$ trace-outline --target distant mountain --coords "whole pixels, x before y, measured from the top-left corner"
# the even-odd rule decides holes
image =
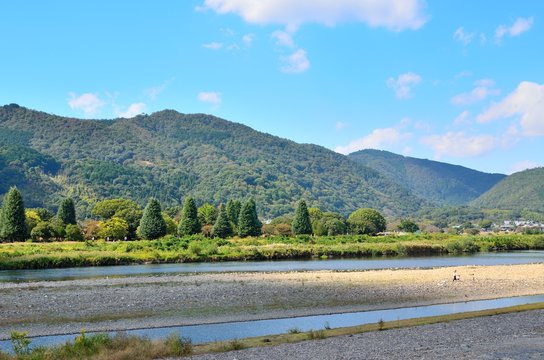
[[[506,176],[501,174],[488,174],[460,166],[434,161],[402,156],[390,152],[377,150],[360,150],[347,156],[354,161],[371,168],[379,172],[391,180],[407,188],[417,195],[439,206],[448,205],[461,205],[466,204],[483,194]]]
[[[472,202],[472,205],[482,208],[489,209],[515,210],[517,211],[526,210],[544,213],[544,168],[536,168],[512,174],[501,181],[491,189]]]
[[[360,207],[374,207],[389,215],[401,215],[411,213],[419,209],[426,202],[373,169],[353,162],[346,157],[316,145],[300,144],[256,131],[246,126],[202,114],[183,114],[168,110],[129,119],[101,120],[81,120],[57,116],[31,110],[13,104],[0,107],[0,196],[12,185],[17,185],[22,191],[27,205],[55,207],[60,196],[67,195],[75,199],[80,214],[89,214],[94,203],[105,198],[122,197],[132,199],[143,205],[153,195],[165,206],[179,205],[184,197],[192,195],[200,202],[221,203],[230,198],[242,199],[254,195],[262,215],[275,216],[291,211],[298,199],[305,199],[310,206],[317,206],[327,211],[338,211],[346,214]]]

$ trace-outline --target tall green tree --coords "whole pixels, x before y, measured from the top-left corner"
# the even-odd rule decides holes
[[[312,225],[310,219],[310,217],[306,203],[304,200],[300,200],[298,204],[292,224],[292,232],[296,235],[308,234],[306,235],[312,234]]]
[[[212,230],[213,235],[221,238],[225,238],[233,235],[233,231],[231,222],[228,215],[226,208],[224,206],[220,206],[219,214],[215,223]]]
[[[57,213],[57,218],[61,221],[66,225],[70,224],[73,225],[77,224],[76,217],[76,212],[73,200],[70,198],[66,198],[62,200]]]
[[[143,215],[140,221],[140,226],[139,231],[142,238],[147,239],[156,239],[166,235],[167,231],[166,224],[162,216],[160,203],[156,199],[152,198],[148,203],[144,210]]]
[[[181,217],[180,221],[178,225],[178,234],[181,236],[191,235],[199,233],[201,230],[201,226],[198,218],[198,214],[196,205],[195,201],[191,196],[185,199]]]
[[[226,211],[228,215],[229,219],[232,224],[234,229],[236,229],[238,225],[238,220],[241,208],[242,205],[240,201],[238,200],[229,199],[226,206]]]
[[[240,237],[253,236],[257,236],[261,235],[261,230],[262,224],[259,220],[257,214],[255,201],[251,197],[242,207],[239,215],[238,224],[238,233]]]
[[[385,231],[386,227],[386,221],[384,217],[377,211],[373,209],[369,208],[362,208],[357,210],[350,214],[347,221],[350,231],[354,234],[363,234],[374,235],[380,232]]]
[[[218,212],[216,208],[212,205],[208,203],[206,203],[199,207],[197,211],[198,215],[198,218],[201,225],[213,225],[215,222],[217,218]]]
[[[4,198],[1,211],[0,221],[0,238],[9,241],[22,241],[26,239],[27,233],[26,221],[24,203],[21,194],[16,187],[12,187]]]

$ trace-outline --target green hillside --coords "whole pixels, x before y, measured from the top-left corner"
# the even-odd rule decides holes
[[[0,107],[0,173],[2,177],[0,196],[12,185],[20,187],[26,200],[35,206],[55,207],[60,196],[70,196],[75,199],[80,215],[88,214],[94,203],[105,198],[122,197],[132,199],[143,205],[150,196],[156,197],[164,206],[179,205],[185,196],[191,195],[199,202],[223,203],[229,198],[255,197],[262,215],[273,216],[292,211],[297,200],[305,198],[309,206],[318,206],[325,211],[338,211],[346,214],[360,207],[374,207],[389,215],[401,215],[411,213],[420,208],[424,201],[376,171],[362,165],[355,164],[346,157],[316,145],[300,144],[256,131],[248,127],[204,114],[183,114],[168,110],[129,119],[101,120],[81,120],[56,116],[27,109],[14,104]]]
[[[475,199],[491,188],[506,176],[501,174],[488,174],[460,166],[434,161],[403,156],[385,151],[375,150],[363,150],[347,155],[350,159],[378,171],[393,181],[407,188],[417,195],[424,198],[437,205],[459,205],[466,204]]]
[[[520,211],[526,210],[544,213],[544,168],[536,168],[512,174],[504,179],[487,192],[472,202],[472,205],[483,208],[490,209],[496,209]]]

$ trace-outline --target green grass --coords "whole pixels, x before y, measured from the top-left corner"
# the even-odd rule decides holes
[[[367,236],[280,237],[282,236],[266,237],[234,238],[227,240],[210,239],[199,236],[180,238],[168,236],[158,240],[148,240],[108,242],[103,241],[35,243],[29,242],[0,244],[0,269],[33,269],[154,263],[221,261],[267,260],[294,259],[400,256],[420,256],[512,250],[544,249],[544,235],[525,235],[519,234],[470,236],[464,235],[436,234],[410,234],[412,235],[371,237]]]
[[[104,333],[86,335],[83,330],[80,335],[76,337],[74,341],[51,347],[38,347],[30,349],[31,339],[27,338],[25,333],[13,332],[11,338],[14,354],[0,353],[0,360],[61,360],[82,359],[105,360],[145,360],[177,356],[186,356],[192,354],[193,346],[190,340],[173,333],[163,340],[153,341],[146,338],[125,335],[121,333],[112,336]]]

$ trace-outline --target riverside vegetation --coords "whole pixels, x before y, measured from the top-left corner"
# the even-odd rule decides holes
[[[471,253],[481,251],[544,249],[544,235],[528,235],[518,234],[481,236],[442,234],[417,234],[373,237],[366,235],[349,235],[312,237],[307,235],[295,237],[276,236],[221,239],[211,239],[200,234],[180,238],[171,235],[155,240],[145,240],[108,242],[104,240],[77,242],[61,242],[39,243],[25,242],[0,244],[0,269],[27,269],[143,263],[161,263],[219,261],[297,259],[353,257],[411,256]]]
[[[193,198],[187,198],[178,220],[162,211],[158,200],[151,199],[143,212],[135,203],[125,199],[104,200],[95,206],[93,213],[103,219],[86,221],[82,227],[76,224],[76,216],[73,202],[69,199],[63,200],[56,216],[45,209],[25,209],[22,197],[17,188],[12,188],[5,197],[0,215],[0,238],[10,243],[0,244],[0,269],[44,268],[145,263],[294,259],[349,257],[408,256],[472,253],[480,251],[544,249],[544,234],[498,234],[482,236],[436,233],[374,236],[386,229],[386,219],[374,209],[357,209],[346,219],[339,214],[322,212],[316,208],[308,209],[304,200],[300,201],[294,216],[282,216],[264,225],[258,220],[255,200],[250,199],[243,203],[233,200],[218,208],[206,203],[197,209]],[[417,223],[404,219],[398,227],[405,231],[418,231]],[[138,236],[143,240],[125,241],[108,241],[122,239],[126,240]]]

